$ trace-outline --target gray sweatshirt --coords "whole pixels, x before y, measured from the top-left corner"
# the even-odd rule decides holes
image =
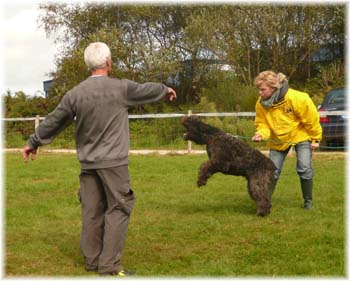
[[[90,77],[65,94],[56,109],[46,117],[44,121],[38,126],[34,134],[30,136],[28,143],[30,147],[36,148],[39,146],[51,143],[56,136],[72,123],[76,121],[75,131],[77,155],[83,169],[96,169],[120,166],[128,164],[129,138],[128,108],[133,105],[150,103],[159,100],[168,93],[168,89],[165,85],[158,83],[147,83],[141,84],[125,79],[116,79],[105,76],[98,76],[96,77]]]

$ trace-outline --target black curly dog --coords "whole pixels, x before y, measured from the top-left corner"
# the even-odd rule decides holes
[[[271,203],[271,196],[274,184],[274,173],[276,168],[273,162],[259,151],[251,147],[245,143],[215,127],[211,126],[200,121],[198,117],[193,116],[183,118],[182,123],[185,127],[187,131],[184,135],[184,139],[192,141],[198,144],[205,144],[209,160],[201,164],[197,183],[198,187],[205,185],[210,177],[215,173],[219,172],[230,175],[242,176],[246,178],[248,182],[248,190],[250,197],[257,203],[257,215],[264,216],[270,213]]]

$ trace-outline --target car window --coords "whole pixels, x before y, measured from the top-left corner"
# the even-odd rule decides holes
[[[338,91],[334,91],[330,96],[328,100],[328,104],[341,104],[345,103],[344,91],[340,90]]]

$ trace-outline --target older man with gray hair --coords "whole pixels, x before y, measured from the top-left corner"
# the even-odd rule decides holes
[[[45,118],[30,137],[27,145],[23,150],[23,158],[26,163],[31,153],[33,161],[39,146],[51,143],[56,136],[75,120],[76,140],[77,155],[81,165],[79,197],[81,203],[82,217],[81,250],[85,260],[86,271],[97,271],[102,275],[133,275],[131,271],[124,269],[121,264],[121,258],[125,243],[130,214],[134,205],[135,197],[130,185],[128,166],[129,136],[128,111],[129,106],[154,102],[167,95],[172,102],[176,97],[176,92],[171,88],[159,83],[147,83],[141,84],[125,79],[116,79],[108,77],[112,66],[111,53],[109,48],[106,44],[99,42],[89,44],[84,53],[84,60],[92,75],[65,94],[56,109]]]

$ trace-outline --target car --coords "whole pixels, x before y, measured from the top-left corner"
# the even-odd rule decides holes
[[[344,148],[345,143],[346,129],[346,121],[347,117],[345,112],[337,113],[331,113],[331,111],[345,111],[346,103],[345,95],[345,91],[344,87],[340,87],[332,90],[326,94],[323,101],[318,110],[320,114],[320,121],[323,131],[321,146],[324,150],[331,149],[340,149]],[[322,112],[330,112],[325,114],[322,114]]]

